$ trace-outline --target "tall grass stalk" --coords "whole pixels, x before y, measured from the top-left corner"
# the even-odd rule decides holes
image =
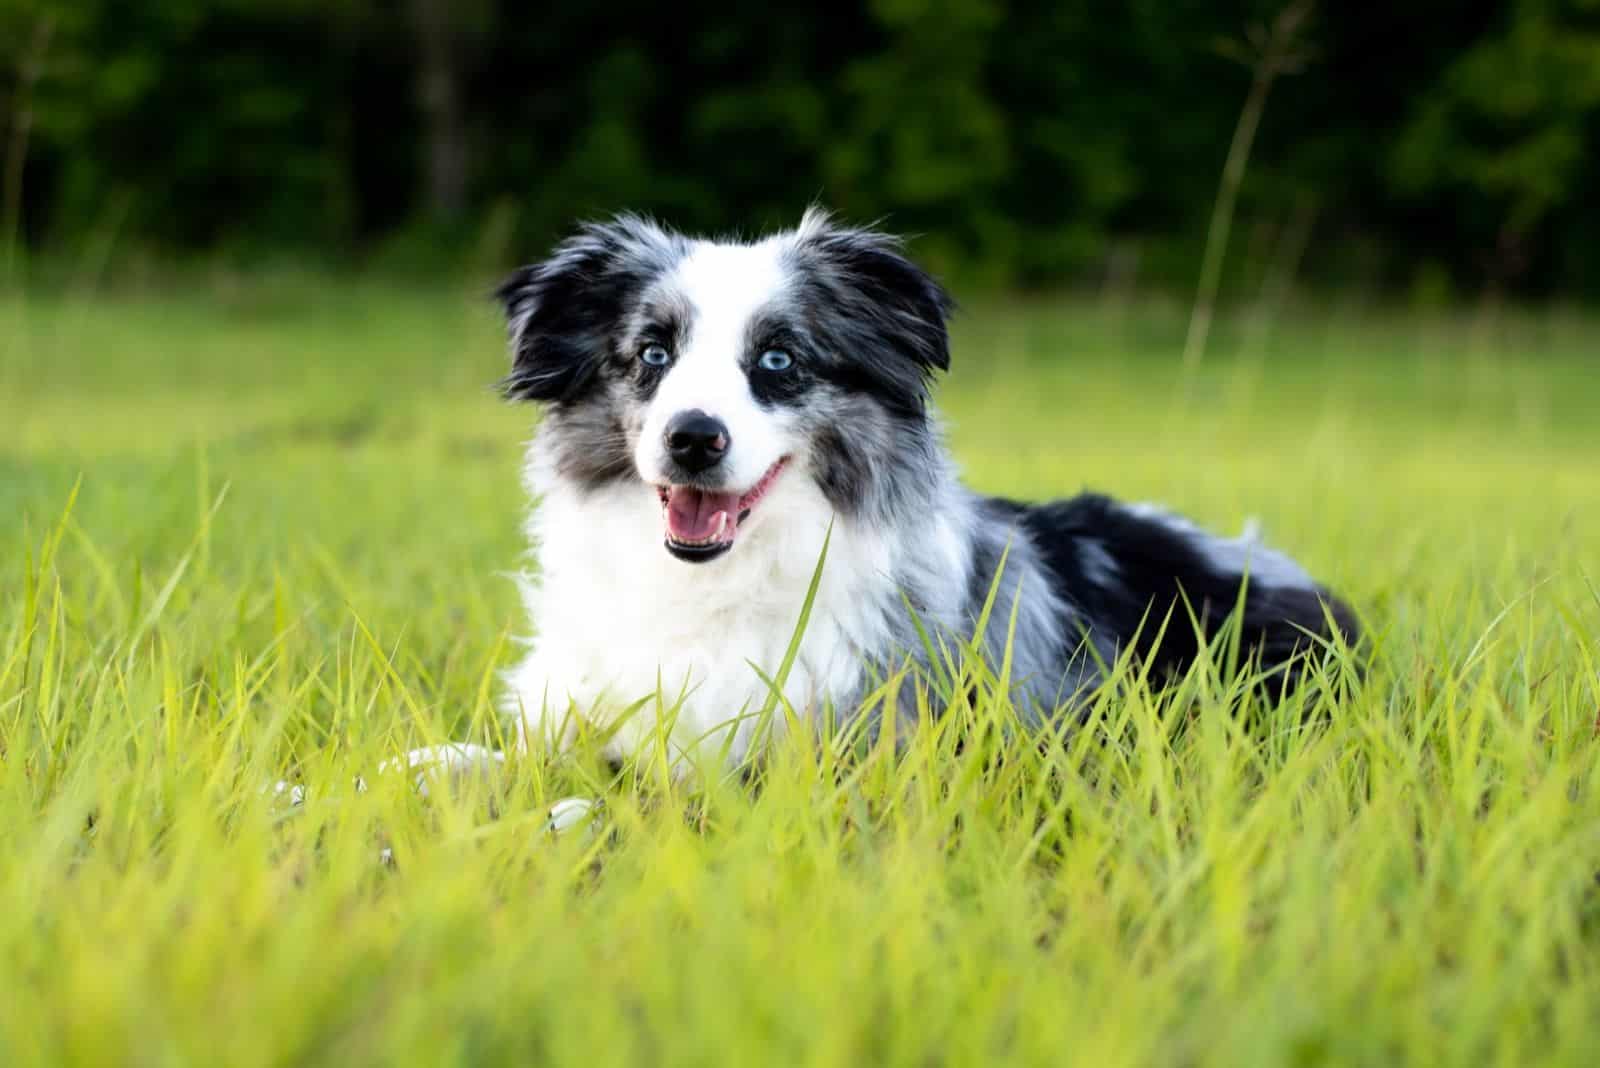
[[[1272,87],[1280,76],[1300,70],[1305,58],[1298,37],[1315,6],[1312,0],[1297,0],[1284,8],[1266,29],[1256,28],[1246,37],[1253,50],[1238,48],[1232,50],[1252,66],[1253,76],[1231,140],[1209,222],[1198,284],[1183,350],[1183,367],[1192,372],[1204,355],[1214,313],[1229,234],[1253,144]]]

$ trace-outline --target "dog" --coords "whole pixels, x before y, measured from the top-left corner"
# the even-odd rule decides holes
[[[604,733],[606,754],[619,760],[666,736],[676,759],[748,761],[789,722],[847,721],[881,680],[907,667],[925,672],[938,645],[973,641],[994,666],[1009,656],[1010,697],[1024,722],[1043,725],[1080,712],[1120,656],[1135,656],[1161,678],[1183,672],[1235,610],[1241,646],[1278,698],[1298,684],[1321,651],[1358,638],[1353,613],[1293,560],[1247,534],[1221,538],[1166,510],[1091,493],[1040,505],[984,496],[963,486],[944,444],[930,394],[936,376],[950,367],[950,295],[889,233],[843,225],[814,208],[793,229],[750,241],[693,239],[635,214],[583,225],[541,262],[517,270],[501,287],[512,364],[504,395],[544,406],[524,464],[534,568],[521,587],[534,638],[505,681],[520,747],[565,747],[585,724]],[[809,615],[786,673],[780,673],[815,579]],[[786,711],[762,734],[756,712],[778,699]]]
[[[950,368],[949,295],[892,234],[841,225],[812,208],[796,228],[753,241],[694,239],[634,214],[582,226],[541,262],[517,270],[500,288],[512,362],[503,393],[544,407],[524,462],[534,569],[518,581],[534,635],[504,684],[518,749],[562,750],[589,726],[616,763],[665,737],[677,772],[711,757],[744,766],[793,720],[821,726],[850,720],[884,679],[909,667],[927,677],[939,649],[972,643],[992,666],[1008,661],[1009,698],[1023,722],[1038,727],[1081,715],[1120,657],[1134,657],[1158,680],[1176,676],[1217,643],[1228,620],[1268,699],[1286,697],[1329,649],[1360,639],[1353,612],[1289,557],[1262,544],[1253,531],[1222,538],[1167,510],[1090,493],[1040,505],[981,495],[964,487],[944,446],[930,396],[935,377]],[[412,750],[378,769],[413,772],[423,793],[430,777],[492,769],[506,754],[465,743]],[[551,810],[552,830],[587,818],[593,803],[573,798]],[[299,805],[304,788],[279,782],[270,791]]]

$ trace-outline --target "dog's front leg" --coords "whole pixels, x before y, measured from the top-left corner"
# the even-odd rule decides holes
[[[484,777],[505,763],[505,752],[469,743],[449,743],[441,745],[413,749],[401,756],[380,762],[377,771],[382,774],[411,770],[416,770],[415,787],[422,796],[428,796],[430,779],[446,778],[454,785],[473,773]],[[357,792],[365,792],[366,783],[358,777],[356,784]]]
[[[417,770],[416,790],[427,798],[429,778],[447,778],[453,786],[471,774],[489,775],[506,761],[505,752],[467,743],[450,743],[445,745],[410,750],[402,757],[383,762],[379,767],[379,774],[400,770]],[[600,802],[590,798],[570,797],[555,801],[549,808],[544,829],[553,834],[561,834],[589,823],[596,815]],[[365,789],[364,784],[358,780],[358,790]]]
[[[411,749],[401,756],[381,761],[376,771],[379,775],[416,770],[415,787],[422,796],[429,796],[429,779],[447,778],[455,784],[474,772],[484,775],[505,763],[505,752],[469,743],[450,743],[442,745]],[[278,780],[266,792],[292,806],[299,806],[306,801],[305,785]],[[369,787],[365,778],[357,776],[353,782],[356,793],[365,793]]]

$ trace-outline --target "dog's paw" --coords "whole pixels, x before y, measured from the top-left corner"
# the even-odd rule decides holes
[[[428,797],[430,780],[442,778],[457,783],[468,775],[475,773],[486,776],[494,769],[505,764],[504,752],[468,743],[450,743],[410,750],[402,756],[383,761],[378,767],[378,773],[383,774],[401,771],[416,771],[414,785],[420,795]],[[365,782],[357,779],[357,791],[365,791]]]
[[[468,743],[452,743],[410,750],[402,756],[385,760],[378,765],[377,774],[416,771],[414,786],[420,795],[428,797],[430,780],[444,778],[455,784],[474,772],[486,776],[494,769],[504,764],[506,756],[503,752]],[[278,781],[259,791],[277,805],[288,808],[300,807],[306,803],[308,795],[305,785],[284,781]],[[358,776],[352,781],[356,794],[365,794],[369,788],[366,778]]]
[[[262,788],[261,794],[270,798],[273,803],[279,806],[289,808],[299,807],[305,803],[306,797],[306,791],[303,785],[280,780],[267,787]]]
[[[588,798],[572,797],[559,800],[550,806],[544,830],[551,835],[561,835],[583,827],[591,827],[599,815],[601,807],[600,802]]]

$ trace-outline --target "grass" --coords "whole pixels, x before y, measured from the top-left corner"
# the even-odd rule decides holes
[[[944,409],[969,478],[989,491],[1042,497],[1092,487],[1166,502],[1230,531],[1250,515],[1356,604],[1372,634],[1367,678],[1311,729],[1282,714],[1248,730],[1230,713],[1237,691],[1200,672],[1163,700],[1139,689],[1103,700],[1088,728],[1045,749],[1001,731],[1010,713],[991,691],[889,747],[785,743],[754,789],[734,781],[666,782],[652,760],[612,780],[591,756],[517,761],[496,779],[423,801],[397,776],[353,794],[351,776],[416,743],[495,739],[494,677],[523,623],[504,573],[520,561],[518,453],[531,413],[502,406],[485,387],[500,373],[499,325],[474,292],[247,278],[176,293],[9,299],[0,314],[0,979],[0,1060],[7,1064],[708,1063],[1600,1063],[1600,742],[1599,323],[1557,312],[1484,322],[1405,318],[1357,305],[1304,308],[1270,331],[1223,320],[1199,373],[1175,374],[1184,310],[1155,303],[981,302],[962,318]],[[552,839],[540,832],[546,804],[570,793],[604,797],[604,830]],[[308,784],[311,803],[285,812],[258,792],[280,776]]]

